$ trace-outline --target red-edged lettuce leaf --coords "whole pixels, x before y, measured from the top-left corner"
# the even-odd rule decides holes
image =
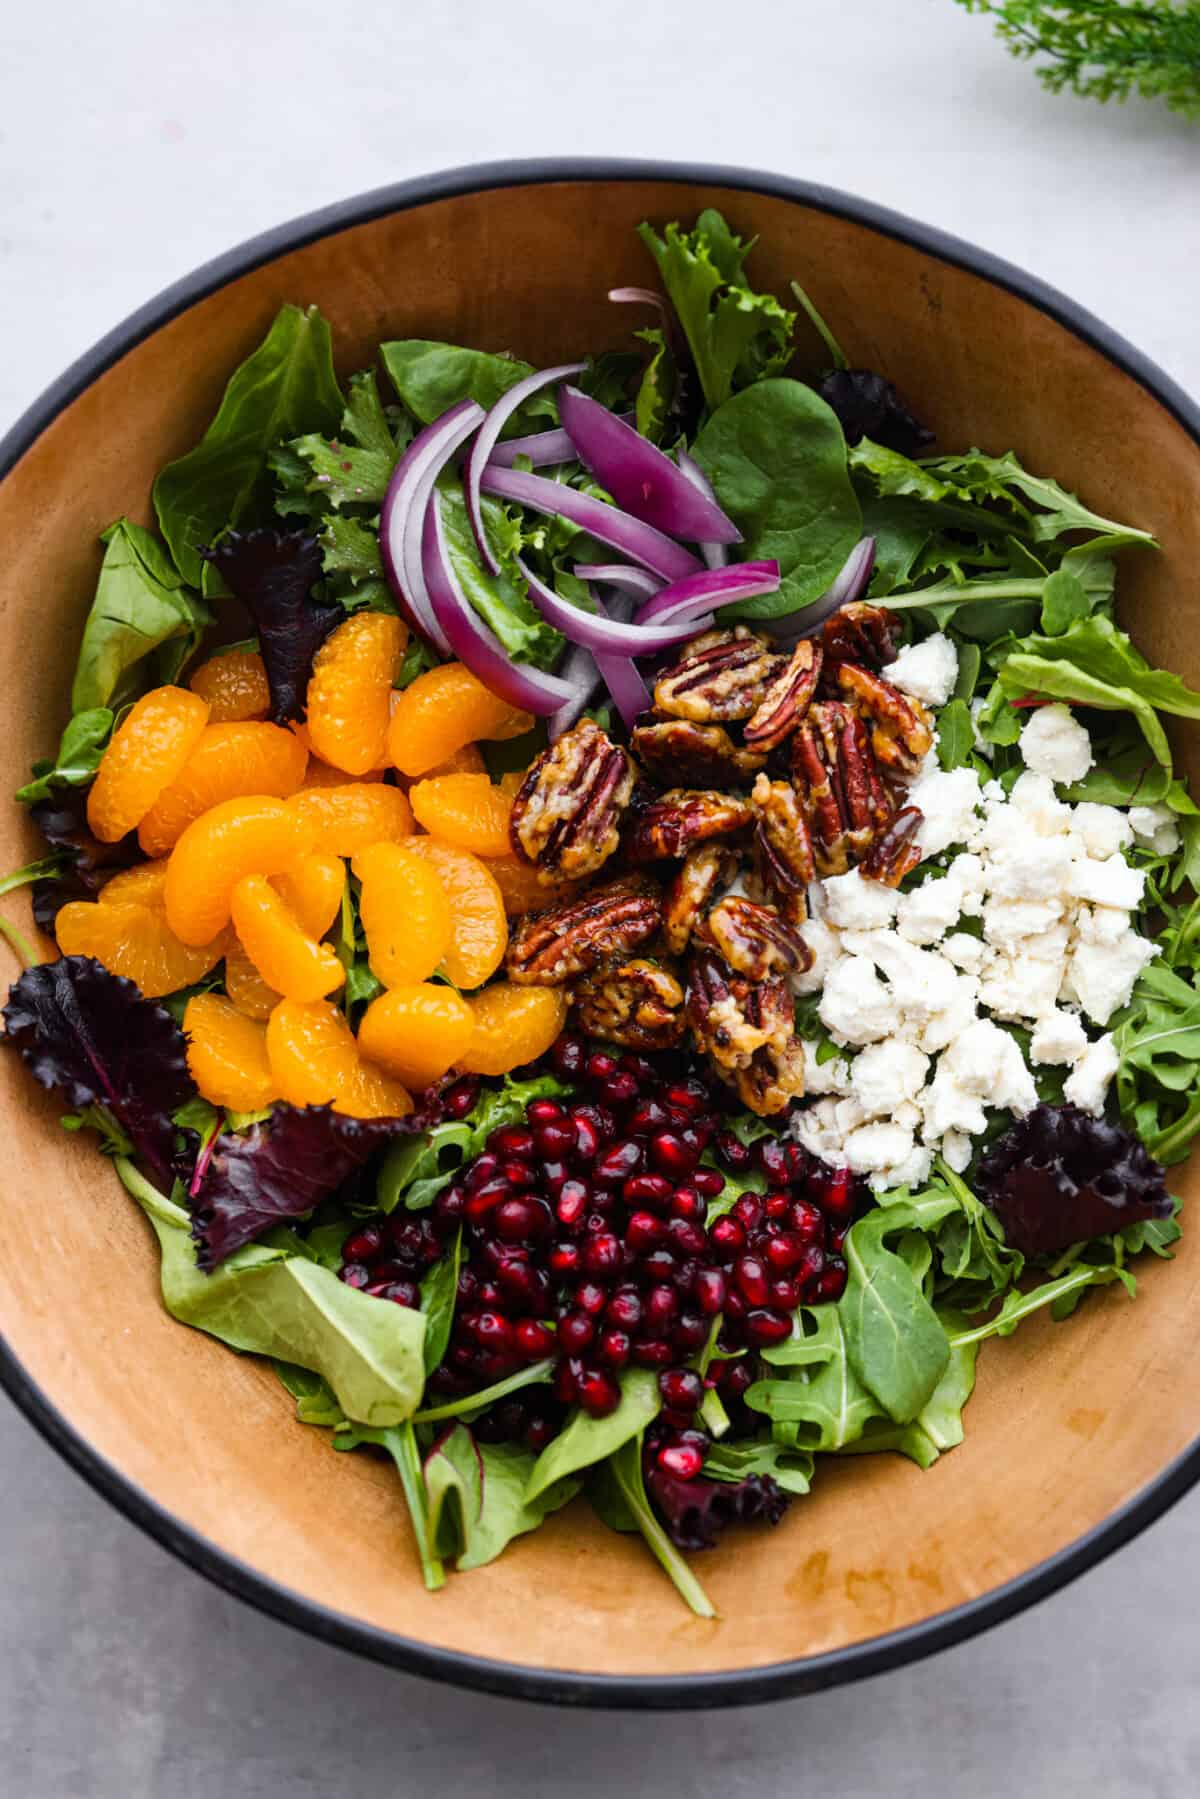
[[[773,1525],[780,1521],[790,1501],[771,1476],[750,1475],[735,1483],[698,1478],[689,1481],[679,1480],[653,1463],[645,1472],[645,1488],[674,1545],[686,1551],[697,1551],[716,1546],[723,1531],[733,1524],[763,1521]]]
[[[175,1132],[171,1116],[194,1091],[187,1069],[184,1035],[166,1008],[144,997],[132,981],[112,974],[91,957],[71,956],[27,969],[12,987],[3,1012],[7,1042],[18,1050],[37,1081],[44,1087],[61,1091],[75,1110],[97,1105],[108,1114],[168,1191]]]
[[[316,537],[306,532],[257,529],[246,532],[230,531],[217,545],[200,550],[201,556],[213,565],[234,595],[248,608],[254,620],[268,681],[271,721],[281,726],[305,716],[304,698],[315,652],[329,634],[347,615],[339,603],[326,603],[310,599],[310,591],[323,574],[322,554]]]
[[[68,853],[72,861],[59,875],[36,882],[33,892],[33,914],[40,929],[51,933],[59,909],[70,900],[93,900],[110,875],[142,858],[135,831],[114,843],[101,843],[89,830],[86,814],[86,791],[67,787],[32,806],[29,816],[50,846]]]
[[[267,1119],[239,1133],[222,1132],[215,1140],[206,1170],[191,1199],[198,1265],[210,1271],[235,1251],[277,1225],[300,1219],[337,1187],[376,1150],[396,1135],[426,1129],[431,1121],[429,1115],[414,1113],[405,1118],[357,1119],[334,1111],[330,1105],[302,1107],[279,1103]]]
[[[848,444],[855,445],[864,437],[911,458],[934,441],[934,433],[915,417],[892,383],[872,370],[844,368],[831,371],[816,385],[817,391],[838,417]]]

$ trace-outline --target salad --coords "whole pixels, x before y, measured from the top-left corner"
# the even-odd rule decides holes
[[[747,245],[711,210],[689,229],[641,227],[658,286],[612,292],[636,324],[629,349],[539,370],[496,348],[395,340],[342,386],[321,313],[288,304],[229,384],[205,436],[153,483],[154,530],[122,517],[107,530],[61,742],[18,793],[45,850],[0,887],[31,886],[35,921],[59,953],[44,961],[10,921],[0,925],[24,967],[5,1006],[6,1041],[106,1154],[158,1240],[164,1304],[173,1316],[272,1366],[285,1404],[340,1451],[390,1456],[427,1587],[483,1565],[572,1500],[644,1541],[693,1612],[714,1616],[690,1556],[735,1527],[775,1524],[834,1456],[897,1451],[925,1469],[961,1441],[980,1346],[1043,1309],[1062,1322],[1099,1286],[1134,1292],[1138,1257],[1168,1257],[1181,1229],[1167,1179],[1200,1128],[1200,815],[1174,765],[1169,721],[1200,718],[1200,694],[1145,660],[1113,612],[1119,560],[1158,553],[1148,533],[1105,517],[1000,446],[945,454],[885,375],[854,366],[802,287],[785,301],[751,286]]]

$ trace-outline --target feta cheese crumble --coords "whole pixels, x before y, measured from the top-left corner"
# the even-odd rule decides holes
[[[1060,783],[1071,784],[1082,780],[1093,764],[1094,759],[1090,737],[1085,728],[1076,721],[1069,707],[1062,704],[1051,704],[1035,708],[1019,737],[1020,754],[1027,768]]]
[[[958,656],[954,643],[943,633],[937,632],[917,643],[902,648],[897,657],[883,671],[884,677],[900,690],[932,707],[940,707],[946,704],[953,692],[958,673]]]

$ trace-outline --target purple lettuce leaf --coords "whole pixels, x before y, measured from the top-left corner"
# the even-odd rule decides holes
[[[86,815],[86,790],[66,788],[31,807],[30,818],[52,848],[67,853],[72,859],[60,874],[38,881],[33,888],[33,914],[38,927],[52,934],[57,913],[64,904],[74,900],[93,900],[111,875],[143,858],[135,831],[114,843],[102,843],[91,834]]]
[[[685,1552],[715,1547],[722,1532],[732,1524],[764,1521],[773,1525],[781,1520],[790,1499],[770,1476],[751,1475],[735,1483],[702,1478],[681,1481],[652,1462],[644,1474],[646,1490],[673,1543]]]
[[[3,1012],[7,1043],[18,1050],[37,1081],[45,1088],[62,1092],[73,1108],[101,1107],[168,1191],[172,1183],[171,1164],[174,1141],[172,1115],[194,1091],[187,1067],[184,1035],[166,1008],[144,997],[132,981],[112,974],[91,957],[71,956],[27,969],[13,985]]]
[[[334,1111],[330,1105],[302,1107],[281,1103],[274,1107],[269,1118],[240,1133],[222,1132],[213,1143],[207,1165],[191,1196],[198,1266],[210,1271],[238,1249],[277,1225],[303,1218],[376,1150],[398,1134],[424,1130],[432,1119],[416,1112],[404,1118],[358,1119]]]
[[[934,441],[934,433],[915,418],[891,382],[873,371],[862,369],[837,369],[826,374],[817,386],[817,391],[839,418],[848,444],[853,445],[865,437],[901,454],[913,456]]]
[[[1173,1204],[1166,1187],[1164,1171],[1138,1139],[1124,1129],[1069,1105],[1043,1105],[1034,1109],[1000,1137],[980,1162],[978,1184],[982,1196],[998,1217],[1008,1243],[1026,1256],[1051,1255],[1076,1243],[1094,1240],[1138,1223],[1169,1217]]]
[[[201,549],[200,555],[212,564],[236,598],[246,606],[254,619],[270,691],[270,719],[280,726],[305,717],[305,694],[316,650],[346,614],[342,605],[312,600],[309,592],[324,573],[319,539],[307,532],[257,529],[246,532],[232,531],[213,547]]]

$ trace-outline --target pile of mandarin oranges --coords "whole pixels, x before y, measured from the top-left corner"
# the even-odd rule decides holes
[[[251,1113],[279,1099],[298,1105],[326,1103],[357,1117],[401,1116],[412,1110],[412,1096],[449,1072],[500,1075],[543,1054],[564,1026],[565,1002],[559,991],[492,981],[507,950],[508,918],[547,904],[547,891],[511,850],[507,820],[520,775],[492,784],[477,743],[521,736],[534,721],[492,694],[465,666],[451,661],[394,690],[409,635],[398,617],[363,611],[336,627],[315,656],[303,724],[272,725],[265,668],[258,654],[240,649],[215,654],[183,686],[159,686],[136,702],[112,738],[88,796],[88,822],[97,839],[114,843],[134,830],[146,859],[110,878],[96,901],[71,902],[59,911],[55,932],[62,953],[90,955],[155,998],[201,983],[223,964],[223,989],[197,992],[183,1015],[191,1073],[201,1094],[216,1106]],[[382,987],[352,1028],[343,1004],[346,968],[331,938],[344,942],[344,902],[352,875],[371,974]]]

